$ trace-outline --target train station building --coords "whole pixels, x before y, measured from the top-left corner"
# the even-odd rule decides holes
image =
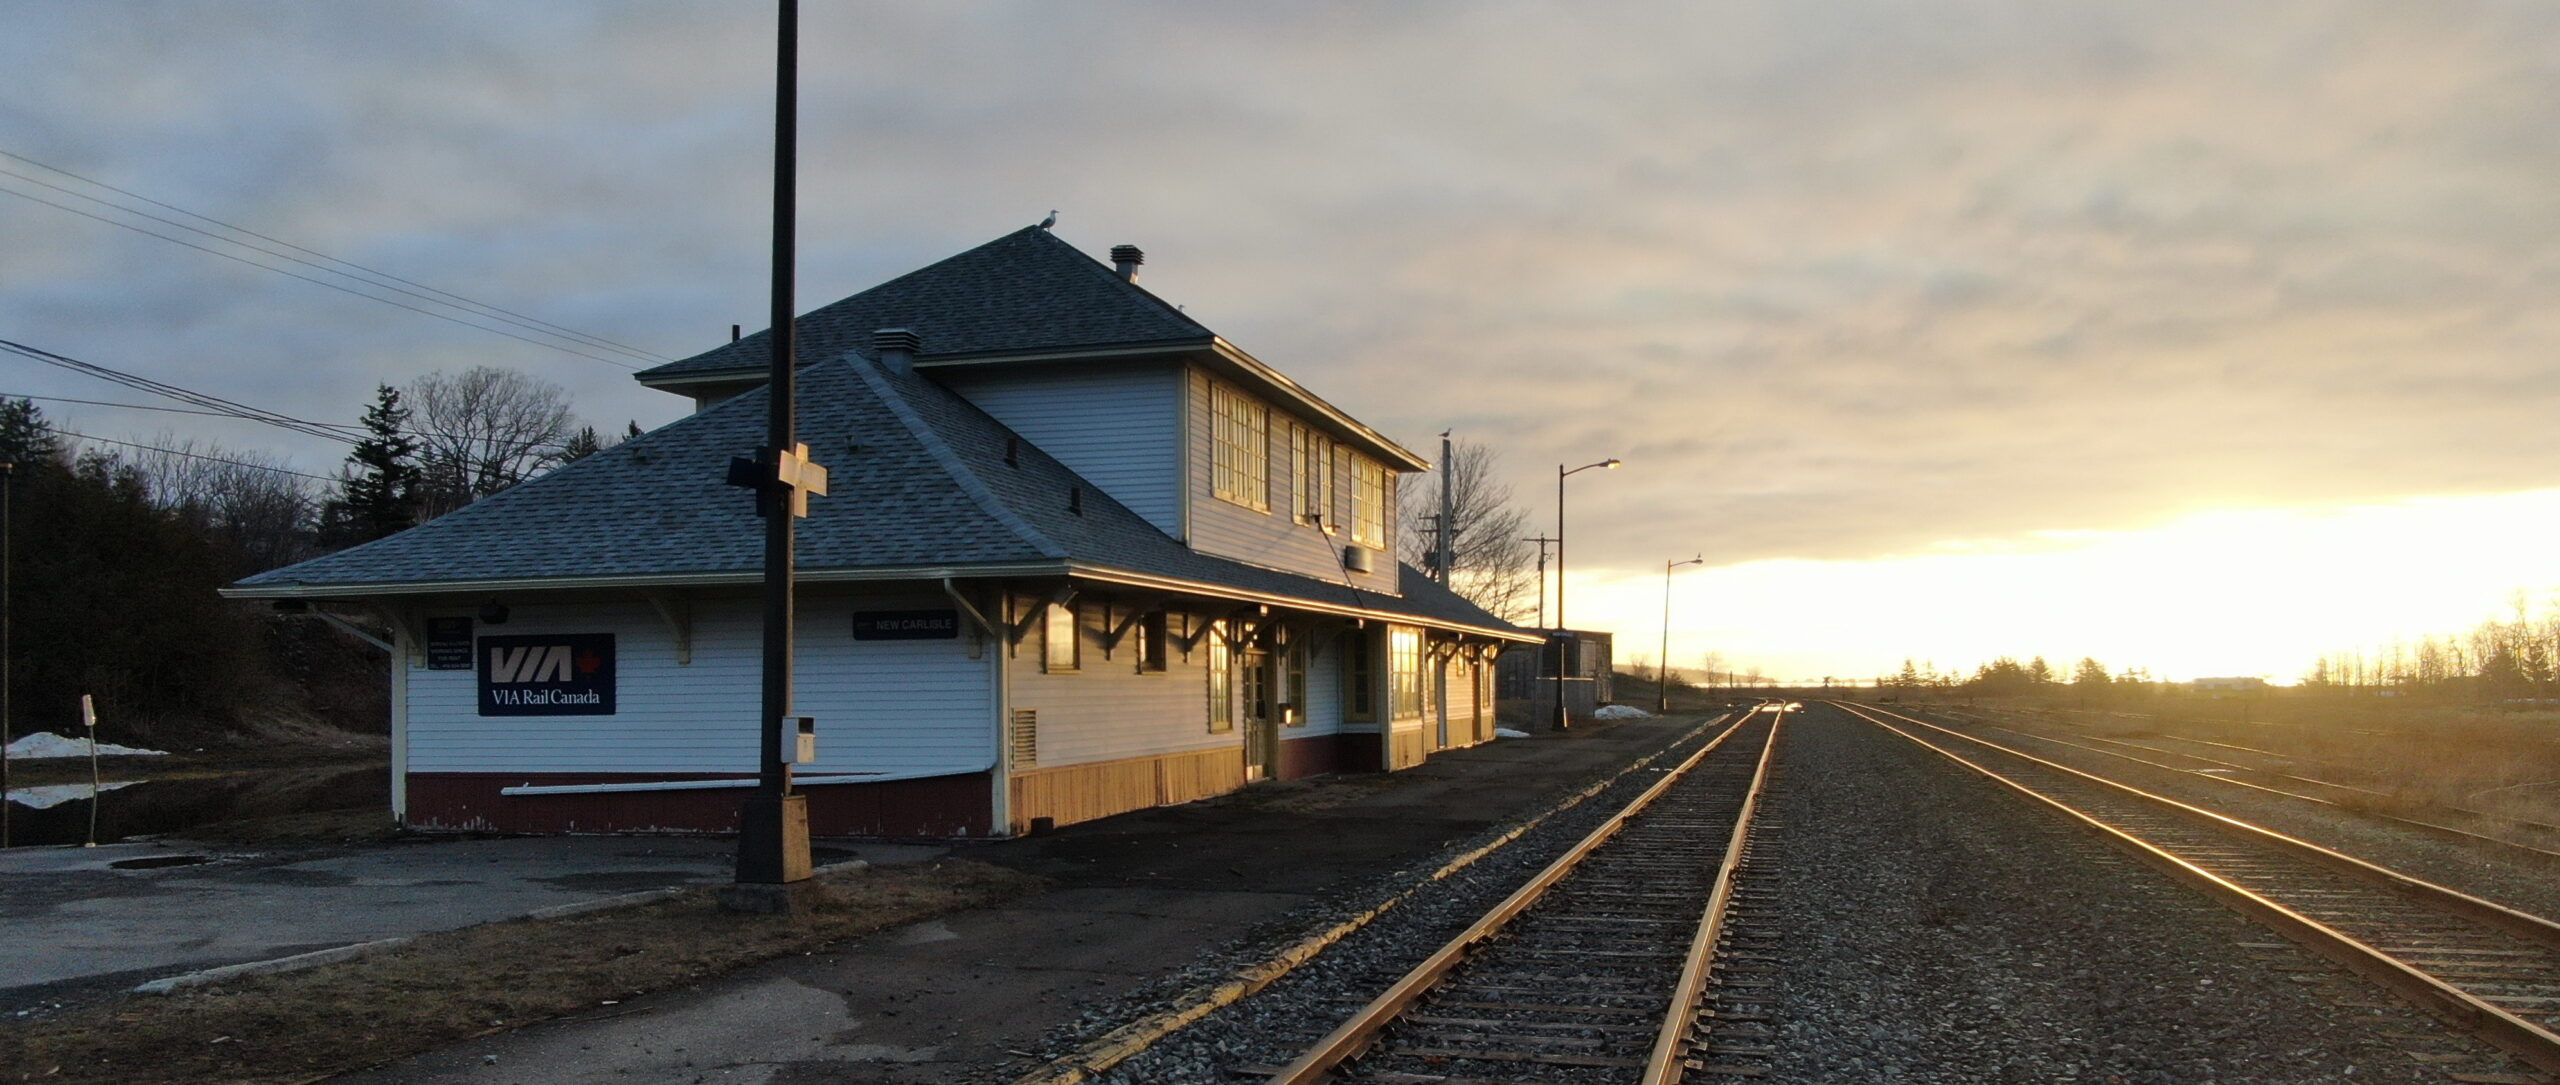
[[[1410,767],[1434,751],[1493,738],[1493,660],[1503,645],[1538,641],[1396,561],[1398,479],[1429,464],[1137,285],[1143,254],[1123,245],[1107,266],[1034,226],[810,312],[799,323],[799,436],[832,479],[800,524],[795,711],[817,718],[817,761],[798,767],[815,834],[908,837],[1000,836],[1223,793],[1260,779]],[[394,814],[414,829],[531,832],[731,831],[757,765],[762,523],[749,493],[724,484],[727,463],[763,444],[768,335],[762,332],[639,374],[642,383],[695,400],[692,415],[397,535],[241,581],[225,594],[373,616],[390,629]]]

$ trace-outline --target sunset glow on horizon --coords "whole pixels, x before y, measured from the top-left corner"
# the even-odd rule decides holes
[[[1898,671],[1904,658],[1966,673],[1998,656],[2043,657],[2060,673],[2086,655],[2117,671],[2140,666],[2159,679],[2254,675],[2281,684],[2295,682],[2324,654],[2465,631],[2483,620],[2509,618],[2519,592],[2538,610],[2560,589],[2549,559],[2549,540],[2560,531],[2560,489],[2500,495],[2420,498],[2397,503],[2301,509],[2218,510],[2187,515],[2148,530],[2044,532],[2013,538],[1952,540],[1924,552],[1859,561],[1775,560],[1680,572],[1672,580],[1671,664],[1695,670],[1704,652],[1718,651],[1731,669],[1760,668],[1774,679],[1866,681]],[[1616,632],[1621,668],[1658,655],[1663,581],[1654,576],[1574,578],[1568,600],[1573,625]]]

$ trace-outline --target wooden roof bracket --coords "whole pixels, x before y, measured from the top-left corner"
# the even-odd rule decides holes
[[[1106,601],[1102,633],[1102,644],[1105,660],[1112,659],[1112,654],[1145,615],[1159,608],[1161,600],[1153,597],[1146,597],[1131,605],[1126,617],[1115,623],[1112,618],[1117,602]]]
[[[1028,608],[1022,618],[1008,628],[1009,644],[1018,643],[1029,634],[1032,626],[1043,618],[1048,607],[1062,607],[1070,604],[1076,598],[1077,590],[1073,583],[1062,585],[1039,604]]]
[[[677,665],[690,665],[692,658],[692,630],[690,600],[684,593],[661,590],[649,590],[642,593],[669,630],[674,646],[674,655]]]
[[[992,621],[958,589],[953,578],[945,577],[940,580],[941,589],[953,602],[960,612],[968,618],[979,634],[989,638],[995,638],[1004,635],[996,623]]]

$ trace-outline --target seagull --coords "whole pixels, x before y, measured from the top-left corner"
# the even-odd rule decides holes
[[[1045,231],[1053,228],[1057,221],[1057,211],[1053,208],[1047,216],[1038,224],[1038,228]]]

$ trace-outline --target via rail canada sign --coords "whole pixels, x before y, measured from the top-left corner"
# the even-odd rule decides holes
[[[551,635],[485,636],[477,639],[479,716],[606,715],[615,714],[614,636],[610,634],[555,634]]]

